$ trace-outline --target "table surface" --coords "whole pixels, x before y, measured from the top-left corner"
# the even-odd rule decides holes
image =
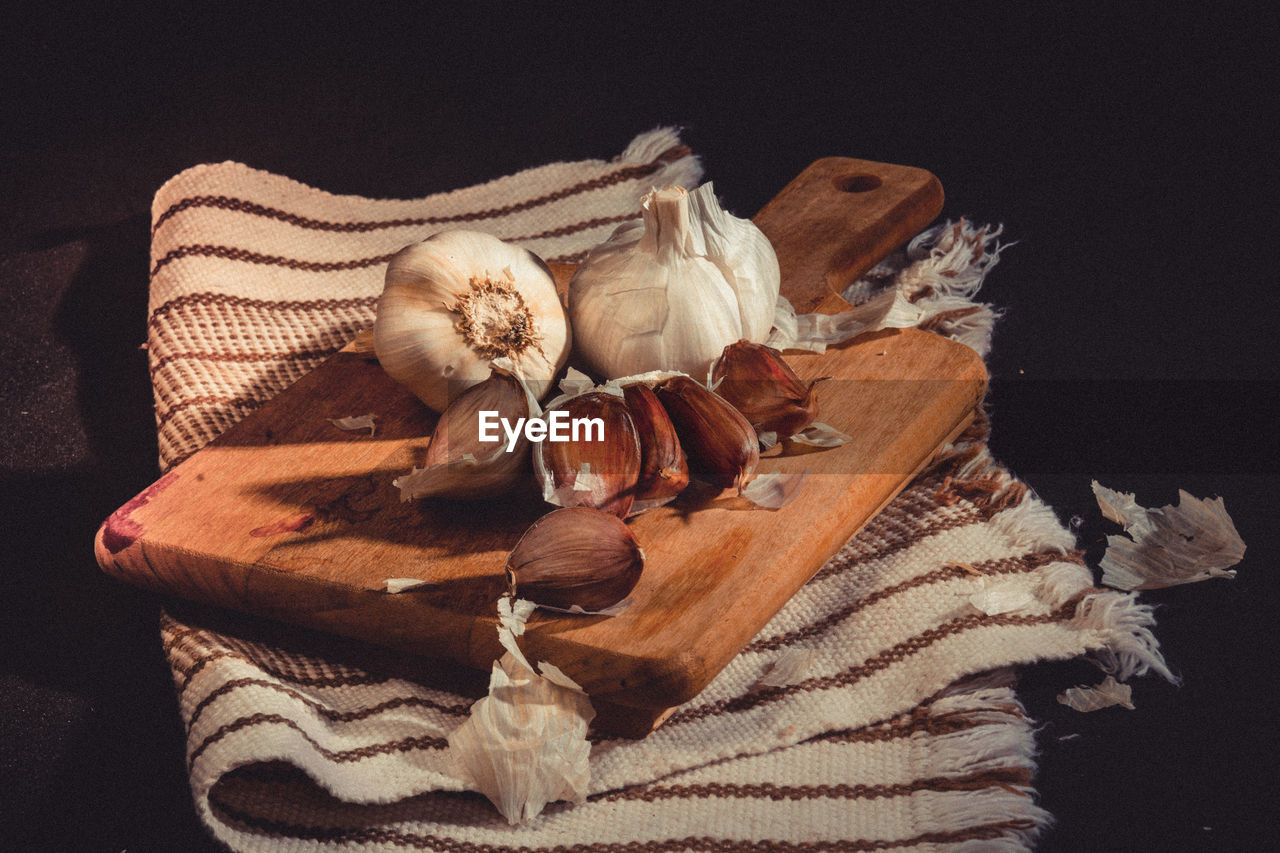
[[[833,154],[921,166],[939,175],[948,195],[943,215],[1005,224],[1008,247],[981,296],[1004,310],[991,359],[992,453],[1074,524],[1094,566],[1108,531],[1089,492],[1092,478],[1155,506],[1175,502],[1178,489],[1223,498],[1249,548],[1238,578],[1153,592],[1163,649],[1182,687],[1148,677],[1134,682],[1135,711],[1071,712],[1054,701],[1064,687],[1097,679],[1084,662],[1039,665],[1023,672],[1020,695],[1040,724],[1039,801],[1058,818],[1039,849],[1238,850],[1269,831],[1276,755],[1273,618],[1278,586],[1265,567],[1276,559],[1274,420],[1267,405],[1280,389],[1271,342],[1278,317],[1271,244],[1278,220],[1273,144],[1276,18],[1226,6],[1148,16],[1116,10],[906,7],[877,11],[810,5],[777,15],[635,12],[624,30],[604,18],[525,12],[500,27],[464,11],[364,19],[355,12],[309,13],[307,27],[280,12],[243,17],[186,11],[165,19],[23,11],[6,33],[0,210],[0,391],[8,542],[0,575],[0,832],[21,850],[215,850],[196,819],[185,782],[182,729],[155,625],[160,599],[105,578],[94,565],[90,541],[100,519],[154,478],[156,451],[144,342],[149,198],[167,177],[194,163],[234,159],[336,192],[406,198],[468,185],[552,160],[613,156],[637,133],[662,124],[680,124],[729,210],[750,216],[810,161]]]

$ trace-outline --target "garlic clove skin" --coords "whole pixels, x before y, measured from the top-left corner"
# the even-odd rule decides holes
[[[776,254],[767,236],[751,221],[734,216],[723,209],[716,200],[712,184],[708,181],[689,194],[690,218],[700,223],[707,256],[715,259],[735,293],[740,315],[742,338],[755,342],[764,342],[771,331],[780,289],[780,269]]]
[[[780,281],[776,258],[766,236],[754,224],[726,214],[716,203],[710,183],[691,193],[675,185],[649,193],[642,199],[642,222],[623,225],[603,244],[593,249],[572,277],[569,287],[569,302],[578,352],[593,371],[611,379],[665,369],[703,376],[726,345],[745,337],[763,340],[772,324]]]
[[[434,497],[460,499],[476,499],[506,494],[527,481],[530,445],[523,433],[513,449],[507,450],[506,441],[484,442],[479,441],[479,415],[481,411],[498,412],[498,416],[512,422],[537,415],[530,394],[517,377],[496,366],[487,379],[465,390],[443,412],[432,434],[423,467],[417,468],[393,481],[403,501]]]
[[[756,432],[746,418],[724,399],[687,376],[676,376],[662,382],[653,389],[670,417],[688,459],[690,470],[717,487],[741,489],[754,477],[759,460],[759,450]]]
[[[712,368],[711,379],[716,392],[740,411],[759,433],[775,433],[777,437],[786,438],[802,431],[814,421],[818,413],[818,405],[813,390],[814,383],[801,380],[776,349],[760,344],[742,340],[728,346]]]
[[[641,463],[640,473],[635,489],[635,502],[632,508],[632,514],[671,502],[687,486],[689,479],[688,462],[670,418],[655,394],[646,384],[637,383],[623,386],[625,401],[639,436]]]
[[[480,231],[445,231],[399,251],[389,262],[373,331],[374,350],[385,371],[434,410],[442,413],[456,395],[489,377],[489,363],[497,358],[509,357],[539,400],[547,394],[554,376],[566,364],[571,342],[568,321],[548,266],[533,253]]]
[[[616,515],[585,507],[556,509],[536,521],[523,535],[508,557],[506,568],[513,595],[549,607],[566,610],[577,607],[590,612],[606,610],[624,599],[635,587],[642,573],[644,555],[629,528]]]
[[[595,429],[589,424],[575,437],[571,431],[569,441],[542,440],[533,451],[535,473],[546,501],[560,507],[592,507],[624,518],[630,513],[641,468],[641,444],[635,425],[622,395],[600,391],[589,391],[560,402],[552,402],[543,419],[549,422],[555,411],[566,411],[571,422],[578,420],[599,420]]]

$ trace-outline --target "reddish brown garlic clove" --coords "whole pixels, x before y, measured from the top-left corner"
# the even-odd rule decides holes
[[[646,385],[635,384],[622,387],[627,407],[635,424],[641,447],[641,469],[635,492],[635,503],[632,513],[664,504],[675,498],[687,486],[689,479],[688,463],[671,420],[655,393]]]
[[[510,492],[528,478],[529,442],[522,437],[509,450],[505,441],[481,442],[480,416],[482,412],[496,413],[498,417],[514,422],[530,417],[530,398],[520,381],[505,371],[494,368],[489,378],[467,389],[452,401],[441,415],[431,436],[423,467],[417,468],[393,481],[403,500],[432,497],[463,499],[490,497]]]
[[[727,346],[713,367],[712,382],[716,392],[739,410],[760,434],[771,432],[783,438],[799,433],[816,419],[818,412],[817,400],[813,392],[814,383],[802,381],[775,348],[743,340]]]
[[[556,509],[536,521],[524,534],[508,557],[506,569],[513,594],[541,605],[567,610],[576,607],[588,612],[605,610],[621,602],[634,588],[642,572],[644,555],[629,528],[616,515],[585,507]]]
[[[544,417],[549,425],[548,437],[537,444],[534,453],[535,468],[545,500],[561,507],[584,506],[602,510],[624,518],[630,513],[635,497],[635,490],[641,471],[641,449],[639,437],[623,396],[607,392],[591,391],[569,399],[549,410]],[[558,411],[567,413],[562,430],[570,440],[554,440]]]
[[[689,469],[717,487],[742,489],[752,478],[759,460],[758,440],[754,429],[741,413],[725,400],[687,376],[680,375],[662,381],[654,388],[657,396],[670,417],[682,446],[688,457]]]

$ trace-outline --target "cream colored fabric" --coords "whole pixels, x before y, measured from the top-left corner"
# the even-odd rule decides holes
[[[192,793],[211,833],[236,850],[735,850],[1026,850],[1049,818],[1034,802],[1032,729],[1009,684],[1009,666],[1094,653],[1122,677],[1163,666],[1150,631],[1151,613],[1132,596],[1095,589],[1070,536],[1044,505],[989,458],[982,419],[819,572],[705,691],[645,740],[595,739],[590,796],[583,805],[553,805],[529,826],[511,827],[482,796],[463,790],[444,740],[472,703],[429,672],[410,682],[165,617],[162,629],[187,729]],[[149,342],[163,466],[173,466],[370,324],[384,259],[403,245],[449,225],[484,228],[553,260],[573,260],[638,211],[639,196],[653,184],[697,184],[702,169],[672,130],[643,134],[617,159],[545,166],[474,188],[412,201],[383,201],[332,195],[234,163],[195,167],[164,185],[155,200]],[[874,272],[862,288],[895,283],[930,308],[924,325],[985,351],[994,313],[971,299],[991,263],[990,234],[961,223],[931,230]],[[973,596],[983,591],[1019,592],[1019,609],[991,616],[976,609]],[[780,687],[760,684],[775,665],[804,661]]]

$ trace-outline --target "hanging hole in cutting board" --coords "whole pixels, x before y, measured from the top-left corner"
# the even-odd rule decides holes
[[[879,188],[882,184],[882,180],[876,175],[863,173],[835,179],[835,186],[841,191],[851,193],[867,192]]]

